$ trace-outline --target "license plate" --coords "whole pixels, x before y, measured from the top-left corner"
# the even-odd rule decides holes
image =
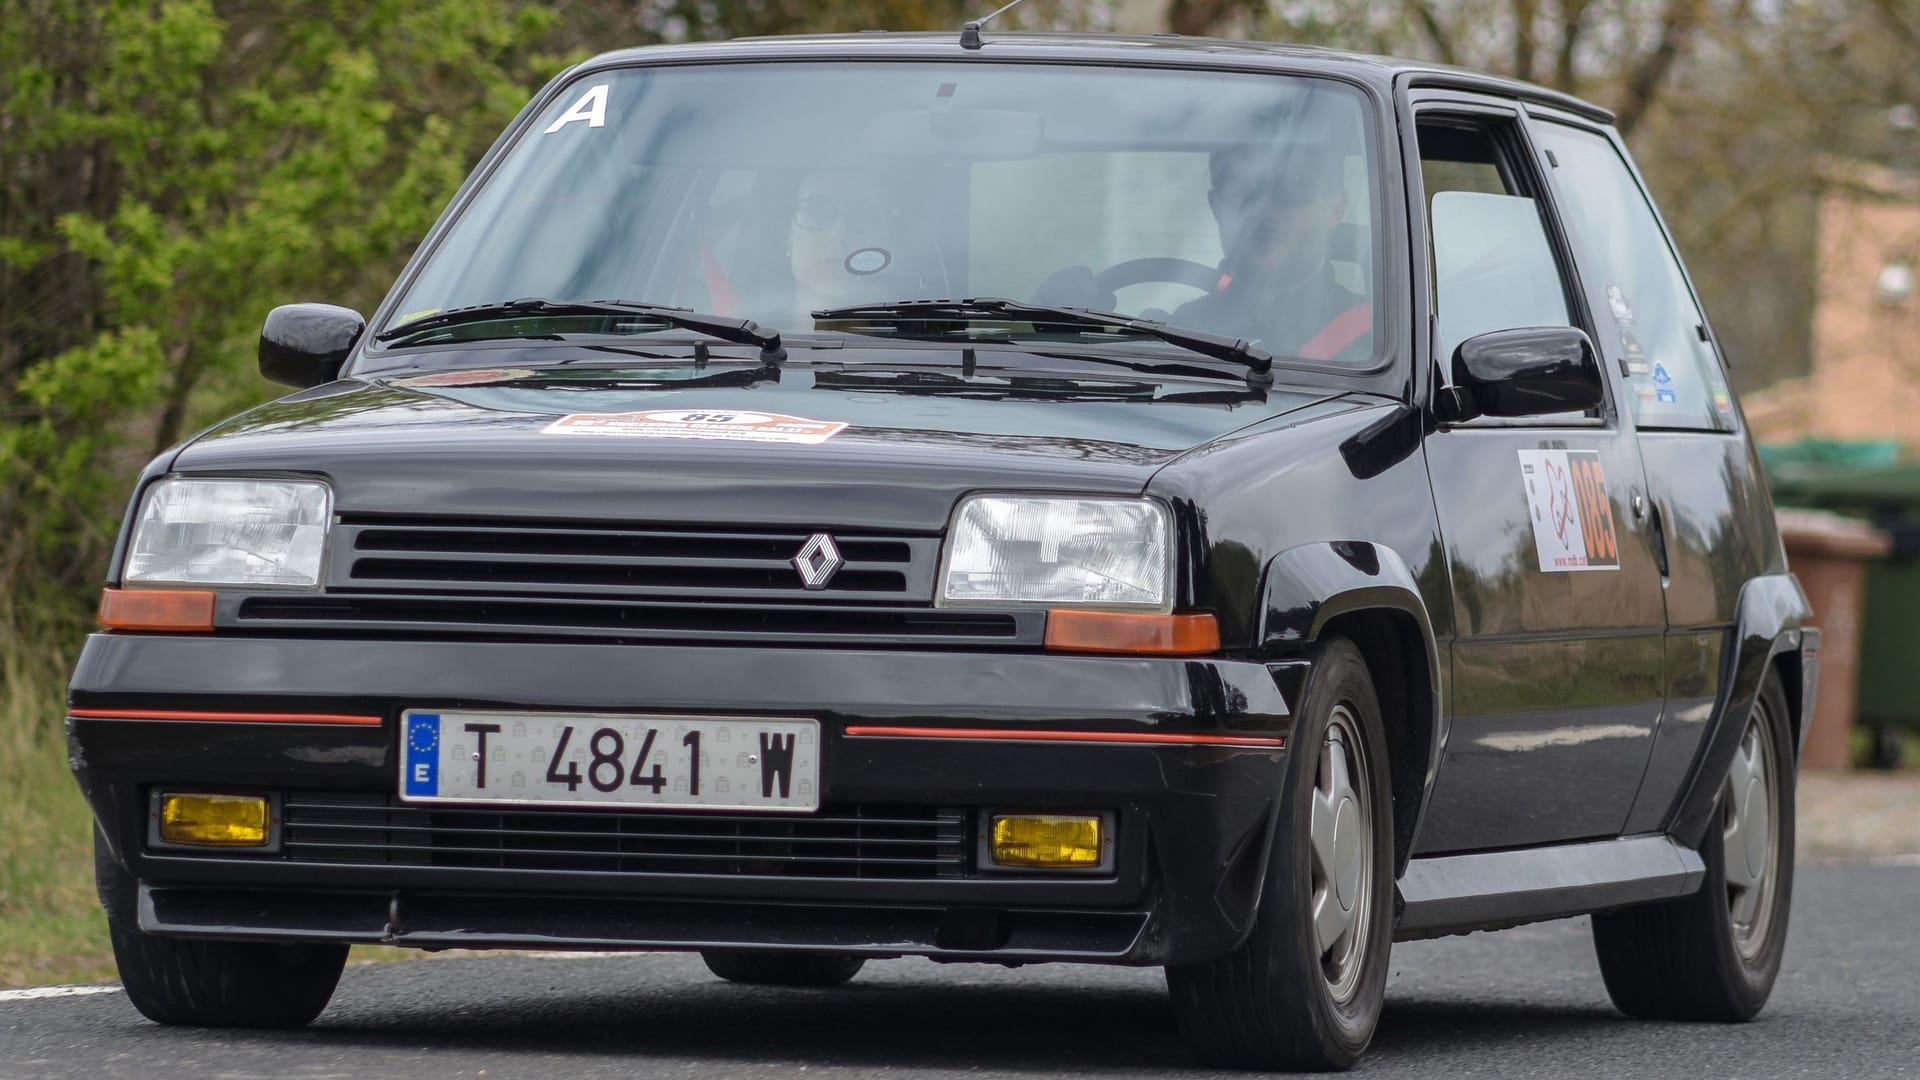
[[[403,801],[428,803],[587,804],[599,807],[724,809],[803,812],[819,808],[819,729],[814,720],[408,710],[403,715],[400,790]]]

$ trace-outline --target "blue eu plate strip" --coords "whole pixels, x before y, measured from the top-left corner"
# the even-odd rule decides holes
[[[439,714],[409,713],[405,722],[405,787],[405,794],[412,796],[434,796],[438,794],[438,776],[437,769],[441,718]]]

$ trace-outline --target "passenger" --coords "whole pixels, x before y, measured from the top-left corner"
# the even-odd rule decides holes
[[[1334,233],[1347,207],[1341,155],[1327,143],[1299,142],[1279,145],[1215,150],[1209,160],[1212,185],[1208,200],[1219,229],[1224,256],[1215,290],[1180,307],[1169,320],[1172,324],[1255,340],[1277,354],[1325,361],[1364,362],[1371,352],[1372,314],[1368,298],[1339,283],[1330,261]]]

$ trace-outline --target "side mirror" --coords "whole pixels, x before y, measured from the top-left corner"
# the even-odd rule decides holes
[[[346,357],[365,328],[366,320],[358,312],[334,305],[310,303],[277,306],[267,315],[258,346],[259,370],[266,379],[300,388],[316,386],[335,380]]]
[[[1604,401],[1603,381],[1592,344],[1585,332],[1575,327],[1535,327],[1488,332],[1462,341],[1452,356],[1453,387],[1442,392],[1439,411],[1443,420],[1456,421],[1482,416],[1527,417],[1591,409]]]

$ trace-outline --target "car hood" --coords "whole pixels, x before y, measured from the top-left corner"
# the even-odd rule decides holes
[[[176,473],[281,472],[324,475],[333,482],[336,511],[343,515],[719,522],[939,531],[960,494],[981,489],[1137,494],[1158,468],[1198,446],[1249,425],[1343,409],[1334,390],[1245,387],[1237,383],[998,373],[969,375],[798,364],[775,370],[735,363],[695,368],[682,362],[677,367],[503,368],[446,371],[337,382],[264,405],[217,426],[190,443],[172,464]]]

